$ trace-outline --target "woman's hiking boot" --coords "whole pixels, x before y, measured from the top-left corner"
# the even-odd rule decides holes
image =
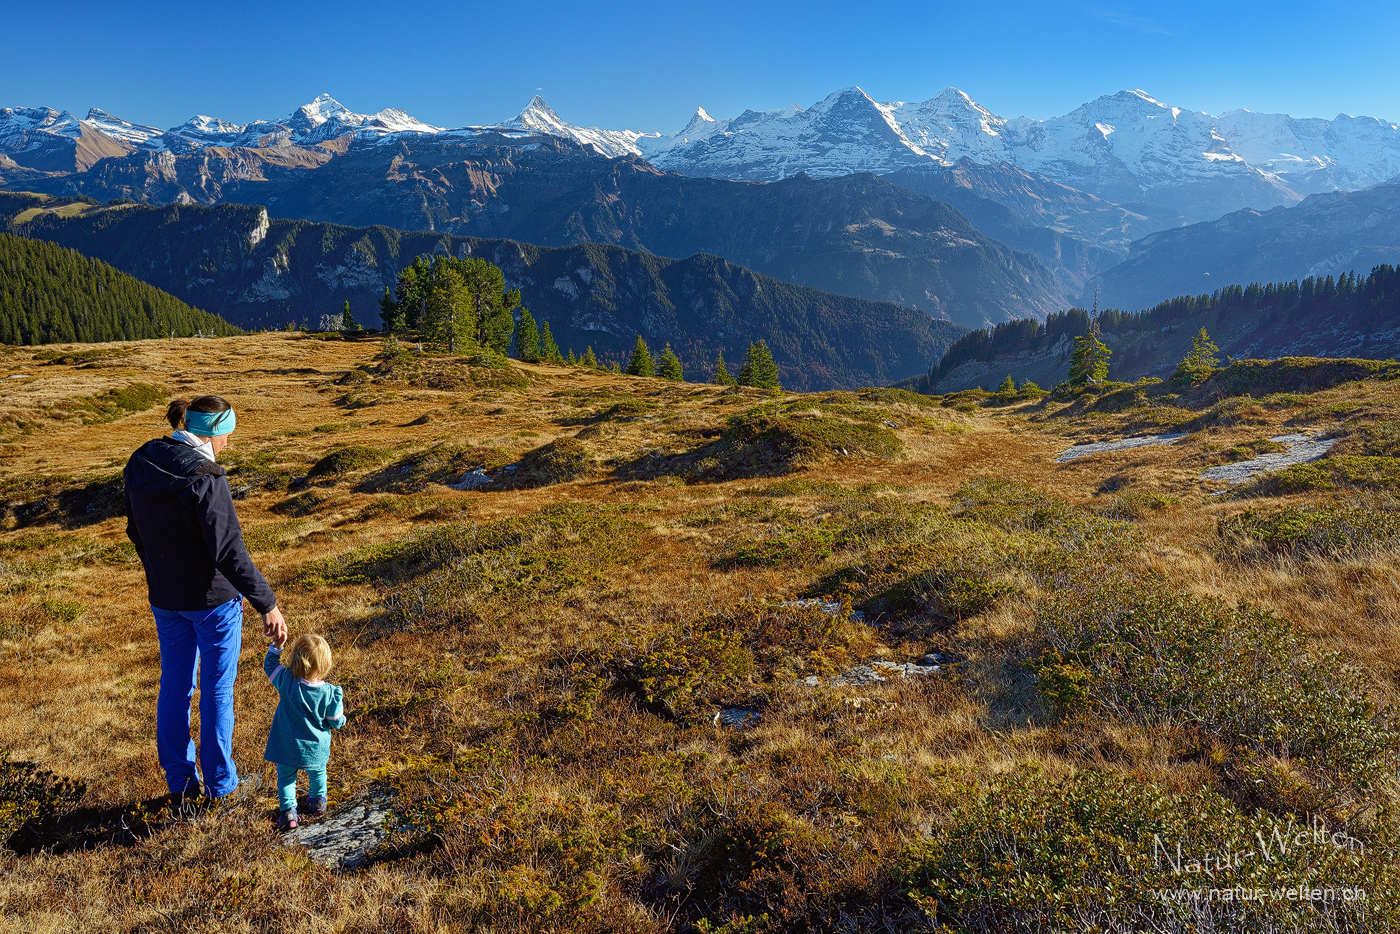
[[[284,832],[296,829],[298,826],[298,813],[296,808],[291,808],[281,811],[277,824],[278,830]]]
[[[324,796],[314,796],[307,799],[307,812],[309,816],[316,817],[320,817],[324,815],[327,805],[327,798]]]

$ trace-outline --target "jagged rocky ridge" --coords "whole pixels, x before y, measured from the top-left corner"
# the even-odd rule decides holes
[[[430,232],[408,232],[380,226],[362,228],[270,218],[265,208],[244,205],[151,207],[132,205],[92,208],[77,217],[32,210],[41,200],[38,196],[0,195],[0,218],[28,217],[10,228],[23,235],[51,240],[95,257],[245,327],[279,327],[291,320],[315,324],[323,314],[339,313],[348,298],[358,322],[375,324],[382,291],[415,256],[439,253],[480,256],[500,265],[537,318],[549,322],[561,347],[582,351],[586,345],[620,359],[640,332],[656,348],[670,341],[693,379],[706,377],[717,350],[736,362],[753,339],[767,340],[789,386],[800,389],[881,385],[924,371],[965,329],[911,308],[836,295],[782,282],[706,254],[675,260],[596,243],[550,249],[504,239],[468,238]]]

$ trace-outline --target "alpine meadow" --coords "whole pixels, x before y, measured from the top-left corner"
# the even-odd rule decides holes
[[[886,4],[867,13],[760,3],[648,9],[399,5],[169,11],[71,1],[9,17],[15,36],[43,37],[64,21],[64,42],[14,42],[0,67],[0,356],[0,931],[133,934],[1382,934],[1400,929],[1400,129],[1387,36],[1400,29],[1400,10],[1369,1],[1325,7]]]

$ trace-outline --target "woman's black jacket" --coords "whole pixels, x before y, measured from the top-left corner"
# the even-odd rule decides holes
[[[243,541],[225,470],[187,445],[168,437],[147,442],[132,455],[124,471],[127,532],[145,568],[151,606],[166,610],[202,610],[219,606],[242,594],[260,614],[268,612],[276,605],[276,597],[251,559]]]

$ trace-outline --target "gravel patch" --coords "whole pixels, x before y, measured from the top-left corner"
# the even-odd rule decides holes
[[[1288,451],[1262,454],[1250,460],[1210,467],[1201,474],[1202,479],[1225,482],[1233,486],[1253,479],[1262,474],[1313,461],[1322,457],[1336,444],[1337,439],[1320,439],[1304,433],[1293,433],[1273,437],[1272,441],[1287,445]]]
[[[1135,436],[1111,442],[1098,442],[1075,445],[1069,448],[1056,458],[1056,462],[1060,463],[1099,453],[1129,449],[1152,445],[1172,444],[1186,436],[1186,432],[1152,436]]]

